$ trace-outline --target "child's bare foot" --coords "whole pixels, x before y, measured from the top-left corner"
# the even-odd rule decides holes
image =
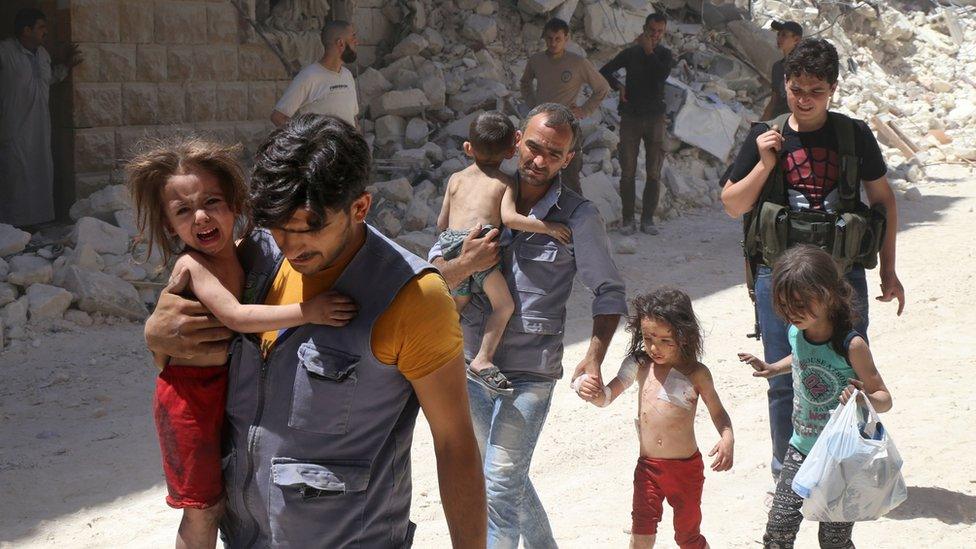
[[[467,369],[467,376],[490,392],[501,395],[510,395],[514,392],[511,383],[497,367],[489,361],[476,357],[469,365]]]

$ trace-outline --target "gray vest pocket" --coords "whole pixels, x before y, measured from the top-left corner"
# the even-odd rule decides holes
[[[302,344],[298,350],[298,367],[296,372],[288,427],[323,434],[343,434],[347,432],[351,407],[357,383],[356,367],[360,357],[327,347],[318,346],[310,342]]]
[[[302,460],[284,457],[276,457],[271,459],[271,481],[269,505],[272,545],[276,547],[334,547],[357,538],[361,534],[363,511],[366,501],[366,493],[370,478],[369,460]],[[343,517],[339,520],[323,521],[323,517]]]

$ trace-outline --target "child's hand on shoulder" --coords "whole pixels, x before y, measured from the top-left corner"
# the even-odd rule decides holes
[[[849,384],[845,388],[839,398],[839,400],[842,405],[846,405],[849,400],[853,394],[855,390],[864,392],[864,383],[856,379],[850,378],[852,379],[848,379]]]
[[[749,365],[754,369],[753,376],[756,377],[770,378],[778,374],[778,372],[764,361],[749,353],[738,353],[738,357],[740,361]]]
[[[571,244],[571,238],[572,234],[571,231],[567,225],[561,223],[544,221],[544,223],[547,229],[547,234],[565,245]]]
[[[720,440],[709,453],[709,457],[716,456],[710,468],[715,472],[727,471],[733,466],[734,444],[734,440],[730,431],[726,431],[722,436]]]
[[[352,298],[331,290],[319,294],[303,303],[303,313],[308,314],[310,323],[340,327],[349,323],[358,313],[358,307]]]

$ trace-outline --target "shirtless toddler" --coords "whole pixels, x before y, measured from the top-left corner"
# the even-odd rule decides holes
[[[716,472],[732,468],[734,442],[731,421],[717,394],[709,369],[699,362],[702,346],[700,331],[689,297],[679,289],[661,288],[649,294],[638,296],[633,303],[635,311],[627,326],[632,337],[628,352],[618,374],[609,384],[602,386],[585,374],[574,380],[573,387],[582,398],[600,407],[608,406],[637,379],[639,386],[638,415],[637,421],[640,455],[634,477],[631,548],[653,547],[659,522],[663,513],[663,502],[666,498],[674,512],[675,540],[681,549],[709,547],[700,530],[704,464],[695,438],[694,425],[698,397],[704,401],[721,439],[708,454],[715,457],[710,467]]]
[[[479,231],[481,236],[494,228],[500,228],[502,223],[514,230],[547,234],[565,244],[569,243],[572,234],[566,225],[538,220],[517,213],[515,202],[515,181],[500,170],[501,162],[514,156],[517,136],[514,125],[509,118],[499,112],[489,111],[478,116],[469,127],[469,140],[463,144],[464,152],[474,159],[474,164],[452,175],[448,183],[437,225],[440,234],[439,242],[444,260],[451,260],[460,254],[464,238],[473,230]],[[492,311],[488,318],[479,351],[469,365],[468,377],[496,394],[512,394],[511,384],[492,362],[493,357],[509,319],[514,311],[514,303],[499,264],[489,269],[476,273],[452,291],[458,311],[462,310],[469,302],[473,293],[483,292],[491,303]]]

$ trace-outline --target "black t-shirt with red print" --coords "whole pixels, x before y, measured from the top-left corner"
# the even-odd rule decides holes
[[[784,143],[779,165],[784,171],[790,208],[796,210],[806,209],[834,212],[838,201],[837,183],[840,175],[840,166],[836,131],[829,117],[827,123],[819,129],[811,132],[799,132],[786,125],[783,131]],[[854,136],[855,154],[859,159],[859,178],[864,181],[876,180],[886,174],[887,168],[875,136],[865,122],[854,119]],[[749,174],[760,159],[755,139],[770,128],[764,124],[756,124],[752,128],[736,157],[728,177],[732,181],[739,181]]]

